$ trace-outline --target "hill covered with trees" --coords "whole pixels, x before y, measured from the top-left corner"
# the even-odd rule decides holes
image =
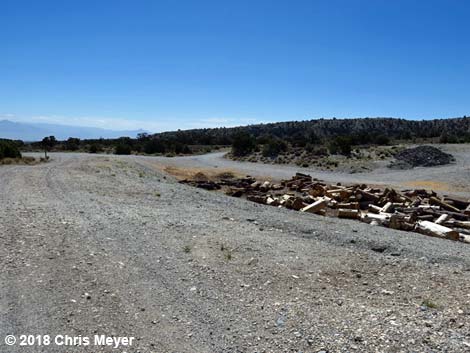
[[[388,140],[410,140],[418,138],[425,139],[442,137],[447,142],[470,142],[470,117],[426,120],[410,120],[390,118],[337,119],[322,119],[260,124],[229,128],[196,129],[181,131],[166,132],[153,135],[155,139],[174,139],[184,144],[221,145],[229,145],[233,143],[234,138],[241,133],[248,134],[257,139],[267,137],[277,138],[294,145],[305,145],[309,143],[318,144],[324,143],[339,136],[352,137],[355,143],[366,144],[373,143],[380,144]]]
[[[187,154],[203,152],[223,146],[232,146],[234,156],[248,155],[255,150],[261,151],[265,157],[272,157],[291,148],[302,148],[318,154],[332,153],[349,154],[353,146],[362,145],[385,145],[397,141],[418,141],[449,143],[461,143],[470,142],[470,116],[461,118],[425,120],[410,120],[390,118],[336,119],[322,119],[261,124],[227,128],[211,128],[173,131],[154,134],[141,133],[135,138],[124,137],[113,139],[87,139],[83,140],[73,137],[63,141],[58,141],[52,149],[57,150],[84,151],[93,153],[106,152],[121,154],[137,153],[170,155]],[[34,148],[41,148],[41,141],[28,145]]]

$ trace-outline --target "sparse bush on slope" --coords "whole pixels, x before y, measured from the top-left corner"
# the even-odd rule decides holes
[[[14,141],[6,140],[0,140],[0,159],[9,158],[21,158],[21,154],[17,146]]]
[[[234,136],[232,146],[232,154],[235,156],[244,156],[254,151],[254,150],[256,146],[256,142],[255,138],[251,135],[245,132],[240,132]]]
[[[113,152],[117,155],[130,155],[131,153],[131,146],[130,146],[126,144],[118,144],[115,148],[115,152]]]

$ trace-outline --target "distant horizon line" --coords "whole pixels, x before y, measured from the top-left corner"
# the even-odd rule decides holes
[[[198,127],[197,126],[177,129],[163,129],[159,131],[151,129],[146,129],[142,127],[131,128],[107,128],[102,126],[84,125],[69,124],[60,122],[37,121],[24,119],[19,119],[12,116],[0,115],[0,122],[7,122],[28,125],[61,126],[61,127],[78,128],[96,129],[105,131],[147,133],[155,134],[182,130],[210,129],[225,128],[233,128],[254,125],[261,125],[281,123],[321,120],[348,120],[355,119],[359,120],[372,119],[392,119],[397,120],[420,121],[445,120],[469,118],[469,116],[466,115],[442,118],[410,118],[386,116],[377,116],[373,117],[369,116],[359,117],[329,117],[309,118],[285,120],[261,121],[255,121],[251,123],[243,122],[233,124],[225,125],[221,122],[220,125],[207,127],[202,126]],[[134,121],[131,119],[118,119],[124,121]],[[140,121],[145,124],[149,121]]]

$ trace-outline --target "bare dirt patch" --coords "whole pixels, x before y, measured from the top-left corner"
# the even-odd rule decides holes
[[[221,170],[217,170],[212,168],[186,168],[170,166],[161,166],[158,168],[173,176],[178,180],[183,180],[188,179],[200,181],[218,180],[223,179],[237,178],[242,176],[242,174],[233,170],[225,169]]]

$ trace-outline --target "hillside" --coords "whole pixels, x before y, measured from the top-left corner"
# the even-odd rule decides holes
[[[433,138],[446,134],[451,138],[456,137],[470,141],[470,118],[465,116],[460,118],[425,120],[410,120],[391,118],[332,119],[321,119],[302,121],[283,122],[251,125],[229,128],[195,129],[191,130],[166,132],[154,135],[155,137],[175,139],[184,144],[219,145],[226,145],[231,144],[234,135],[241,132],[246,132],[257,138],[270,135],[294,143],[303,143],[316,142],[338,136],[344,136],[361,135],[365,142],[369,142],[374,136],[383,135],[391,139]]]

